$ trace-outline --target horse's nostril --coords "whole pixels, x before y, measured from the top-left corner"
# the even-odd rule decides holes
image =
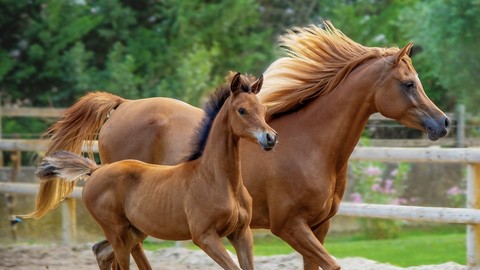
[[[447,128],[448,129],[450,125],[450,120],[447,116],[445,119],[445,128]]]

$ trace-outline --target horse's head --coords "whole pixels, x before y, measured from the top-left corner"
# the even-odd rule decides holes
[[[374,100],[376,108],[380,113],[386,117],[394,119],[406,126],[426,132],[430,140],[434,141],[445,136],[448,132],[450,121],[448,117],[429,99],[424,90],[420,80],[411,62],[410,54],[413,44],[411,43],[393,55],[386,57],[384,72],[377,82]]]
[[[278,133],[268,125],[265,120],[266,112],[266,106],[262,104],[256,96],[260,91],[263,81],[263,75],[251,85],[243,80],[242,79],[239,72],[232,79],[230,88],[232,93],[231,92],[230,120],[230,124],[235,134],[240,137],[256,143],[258,142],[264,150],[271,150],[276,144],[278,140]]]

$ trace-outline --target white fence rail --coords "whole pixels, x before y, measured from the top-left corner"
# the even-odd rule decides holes
[[[443,162],[467,164],[467,208],[450,208],[386,205],[364,204],[342,203],[338,215],[361,217],[396,219],[433,222],[467,224],[467,266],[468,270],[480,269],[480,149],[470,148],[445,149],[441,148],[398,148],[376,147],[357,147],[351,156],[351,160],[370,160],[390,162],[402,161],[407,162]],[[0,151],[43,151],[45,147],[45,142],[22,140],[0,140]],[[0,183],[0,193],[13,193],[36,194],[38,186],[34,184],[18,183],[5,183]],[[77,186],[71,196],[79,198],[81,194],[81,188]]]

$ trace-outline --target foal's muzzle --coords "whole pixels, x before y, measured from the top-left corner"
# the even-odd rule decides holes
[[[278,141],[278,135],[276,131],[270,131],[261,133],[258,139],[260,145],[262,146],[263,150],[268,151],[272,150],[274,148]]]

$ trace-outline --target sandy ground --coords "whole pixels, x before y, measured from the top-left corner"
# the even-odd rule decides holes
[[[0,246],[0,269],[17,269],[21,270],[34,269],[46,269],[65,270],[76,269],[80,270],[97,269],[96,262],[90,248],[92,244],[79,244],[66,246],[59,245],[51,246],[30,246],[24,245],[4,246]],[[194,251],[183,248],[168,248],[153,252],[147,251],[147,255],[152,265],[153,269],[176,270],[188,269],[189,270],[217,270],[221,269],[205,254],[201,251]],[[419,266],[407,268],[402,268],[386,264],[382,264],[362,258],[346,258],[337,260],[344,270],[399,270],[403,269],[416,270],[466,270],[466,267],[455,263],[447,263],[439,265]],[[289,255],[284,255],[260,257],[255,257],[255,265],[257,270],[272,270],[276,269],[295,270],[300,270],[302,262],[301,257],[297,254],[291,254]],[[137,268],[132,265],[133,270]]]

